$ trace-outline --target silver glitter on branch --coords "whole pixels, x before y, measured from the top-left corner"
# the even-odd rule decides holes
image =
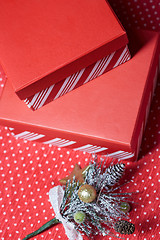
[[[64,197],[61,206],[60,211],[63,217],[68,221],[74,223],[75,229],[83,233],[91,239],[95,235],[100,234],[104,236],[106,235],[118,237],[112,233],[112,229],[118,229],[119,233],[120,226],[124,229],[127,225],[128,228],[131,226],[132,230],[128,231],[130,234],[134,229],[133,224],[127,224],[128,213],[124,212],[121,207],[121,203],[124,202],[129,201],[128,198],[131,197],[132,193],[116,193],[115,191],[122,187],[117,185],[124,174],[125,168],[125,164],[123,163],[112,164],[106,169],[106,160],[100,159],[102,160],[98,163],[96,156],[91,162],[85,174],[85,180],[83,184],[77,183],[75,177],[67,182],[65,189]],[[88,186],[88,185],[95,189],[97,194],[96,199],[91,202],[86,202],[79,198],[79,189],[83,186]],[[79,223],[74,220],[74,215],[79,212],[85,214],[85,220]],[[119,225],[114,225],[118,222]],[[125,220],[125,227],[124,225],[124,219]],[[78,220],[80,221],[80,217]]]

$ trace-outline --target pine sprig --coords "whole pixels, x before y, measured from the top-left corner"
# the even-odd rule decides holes
[[[121,187],[116,185],[124,174],[125,167],[124,163],[112,164],[106,169],[106,160],[98,163],[97,158],[94,158],[85,174],[85,181],[83,185],[86,184],[90,185],[94,187],[96,191],[98,196],[96,200],[90,203],[83,202],[78,195],[78,191],[81,186],[76,181],[73,177],[73,182],[69,181],[66,185],[65,193],[63,202],[61,206],[61,213],[64,218],[69,221],[73,223],[76,229],[82,232],[86,235],[90,237],[94,235],[100,234],[105,235],[113,235],[111,231],[114,227],[116,221],[123,219],[127,219],[129,218],[126,213],[123,212],[120,206],[121,202],[125,202],[133,194],[129,193],[116,193],[115,190]],[[86,216],[85,222],[78,224],[74,220],[74,214],[79,211],[83,211]]]
[[[81,232],[86,235],[90,239],[92,239],[94,235],[100,234],[104,236],[106,235],[115,237],[120,238],[113,234],[112,232],[113,229],[118,232],[126,234],[132,234],[135,228],[133,224],[126,221],[129,218],[127,213],[122,210],[121,203],[132,202],[129,198],[132,196],[132,193],[128,193],[116,192],[124,185],[116,185],[122,177],[124,173],[125,169],[125,164],[121,163],[113,164],[113,161],[107,169],[106,166],[107,157],[104,161],[102,158],[100,162],[97,161],[97,156],[95,156],[83,174],[84,179],[84,183],[77,182],[74,175],[73,179],[68,180],[66,184],[62,201],[59,211],[63,218],[68,222],[72,223],[75,229]],[[40,233],[54,225],[61,222],[55,218],[45,224],[40,228],[34,232],[26,236],[23,240],[26,240]],[[89,192],[92,188],[94,198],[90,201],[83,201],[79,194],[81,187],[85,190],[86,187],[90,187]],[[82,219],[76,220],[75,215],[81,213]]]

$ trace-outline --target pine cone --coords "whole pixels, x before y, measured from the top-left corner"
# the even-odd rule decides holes
[[[114,226],[115,231],[116,231],[122,234],[132,234],[134,232],[135,228],[134,224],[133,224],[129,222],[124,220],[119,220],[121,221],[116,222]]]

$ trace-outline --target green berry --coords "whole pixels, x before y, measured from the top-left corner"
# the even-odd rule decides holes
[[[83,211],[76,211],[78,212],[74,213],[74,221],[77,223],[83,223],[85,221],[86,215]]]
[[[120,207],[121,211],[125,212],[123,213],[128,213],[130,211],[130,207],[129,203],[125,202],[121,202]]]

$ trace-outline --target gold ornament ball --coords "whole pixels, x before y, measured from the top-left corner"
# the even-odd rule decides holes
[[[86,184],[84,185],[83,185],[79,188],[78,193],[78,197],[79,195],[80,200],[86,203],[88,203],[93,202],[96,198],[97,194],[96,191],[93,186]]]

